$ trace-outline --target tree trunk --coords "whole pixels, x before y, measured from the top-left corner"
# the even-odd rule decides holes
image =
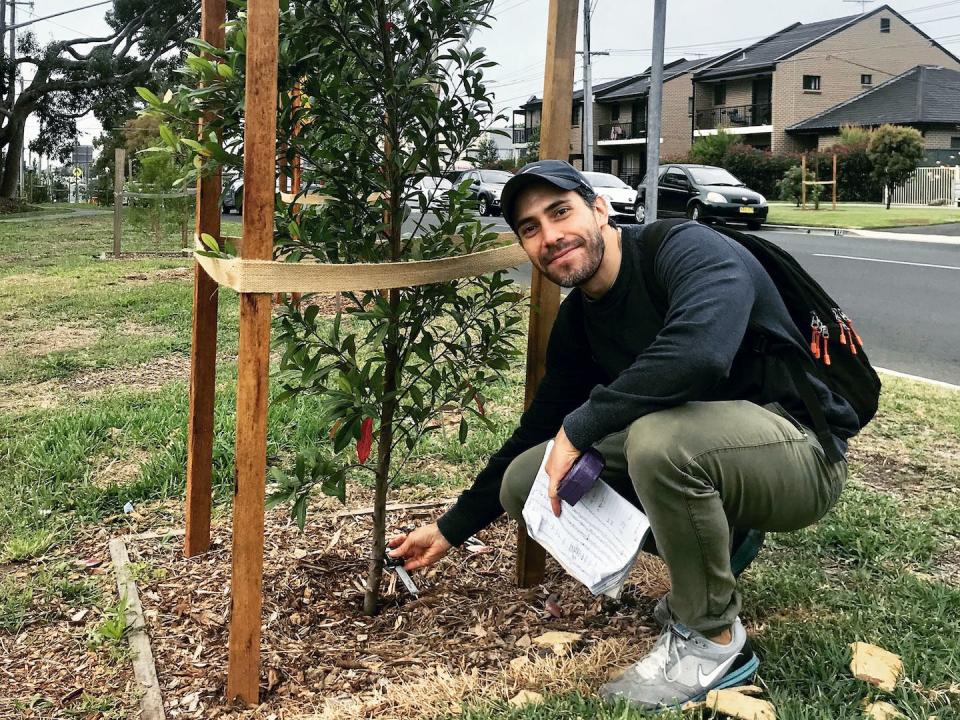
[[[25,125],[28,113],[14,109],[14,113],[10,119],[10,124],[6,131],[10,141],[5,150],[5,155],[0,183],[0,197],[7,198],[14,198],[21,167],[21,159],[24,142]]]
[[[375,480],[375,491],[373,519],[373,541],[366,590],[364,597],[364,613],[373,616],[377,611],[384,562],[386,523],[386,505],[389,482],[392,450],[394,417],[397,406],[395,397],[399,367],[399,332],[397,312],[400,296],[399,289],[393,289],[388,292],[391,311],[390,326],[384,342],[385,363],[384,370],[384,400],[381,413],[379,434],[377,441],[378,456]]]
[[[894,188],[892,185],[887,185],[886,188],[887,191],[886,196],[886,209],[889,210],[891,205]]]

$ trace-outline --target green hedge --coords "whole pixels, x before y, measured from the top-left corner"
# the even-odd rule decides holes
[[[776,154],[746,145],[731,136],[722,134],[697,139],[684,161],[688,162],[708,164],[724,167],[750,188],[769,198],[778,198],[778,183],[789,169],[801,165],[800,153]],[[829,180],[831,176],[832,154],[836,151],[837,159],[838,201],[876,202],[882,198],[882,189],[871,176],[871,163],[867,155],[865,143],[848,146],[837,146],[820,151],[807,153],[808,172],[815,173],[819,180]],[[830,186],[824,186],[822,198],[827,201],[831,198]]]

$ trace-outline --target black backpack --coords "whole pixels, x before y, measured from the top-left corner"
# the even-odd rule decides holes
[[[804,369],[810,371],[835,393],[843,397],[855,411],[861,429],[873,418],[877,410],[881,384],[863,349],[863,344],[850,319],[838,305],[789,253],[763,238],[716,225],[715,230],[746,248],[760,263],[772,279],[801,335],[809,338],[808,352],[800,352],[794,344],[772,339],[753,329],[748,329],[748,339],[755,351],[780,358],[788,367],[801,398],[814,424],[814,430],[829,459],[834,462],[842,459],[836,449],[820,403]],[[658,220],[646,226],[641,239],[643,251],[642,273],[651,300],[662,316],[667,315],[667,292],[655,277],[654,264],[657,252],[672,229],[690,220],[684,219]]]

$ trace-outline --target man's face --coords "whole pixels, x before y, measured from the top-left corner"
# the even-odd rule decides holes
[[[521,244],[533,264],[549,279],[560,286],[570,288],[587,281],[596,273],[603,257],[604,245],[599,224],[606,221],[605,207],[599,197],[595,207],[589,207],[581,196],[573,191],[565,191],[545,183],[531,186],[517,198],[516,225]]]

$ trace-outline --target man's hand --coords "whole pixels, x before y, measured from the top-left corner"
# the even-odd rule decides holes
[[[553,447],[546,463],[545,470],[549,478],[548,496],[549,496],[554,515],[559,518],[561,511],[561,501],[557,493],[560,482],[564,477],[581,454],[568,440],[562,427],[555,438]]]
[[[408,571],[426,567],[440,560],[452,547],[440,531],[436,522],[416,528],[410,533],[393,537],[388,542],[388,547],[392,549],[387,553],[392,557],[401,557],[405,559],[404,569]]]

